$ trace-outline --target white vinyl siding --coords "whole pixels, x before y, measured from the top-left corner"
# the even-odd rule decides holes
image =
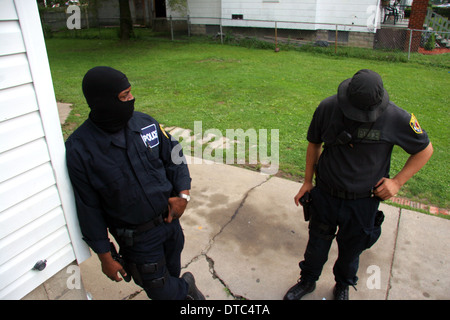
[[[374,13],[374,8],[379,8],[380,0],[279,0],[275,1],[265,0],[216,0],[212,1],[198,0],[187,0],[192,24],[199,24],[206,23],[201,19],[196,19],[196,17],[222,17],[222,26],[251,27],[274,28],[274,22],[277,21],[277,28],[312,30],[335,30],[337,24],[339,30],[363,32],[373,32],[373,29],[368,30],[367,25],[367,21]],[[231,20],[233,15],[242,15],[244,20]],[[220,24],[217,20],[215,24]],[[210,19],[210,23],[214,20]]]
[[[83,242],[79,231],[72,191],[65,166],[65,151],[42,32],[36,2],[24,0],[1,0],[0,6],[0,85],[0,299],[17,299],[21,298],[75,260],[80,263],[89,256],[89,250]],[[47,260],[47,267],[42,271],[31,270],[38,260]]]

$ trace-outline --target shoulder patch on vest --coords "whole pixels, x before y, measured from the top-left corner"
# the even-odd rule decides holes
[[[413,130],[416,134],[422,134],[423,132],[423,131],[416,117],[412,113],[410,121],[410,125]]]

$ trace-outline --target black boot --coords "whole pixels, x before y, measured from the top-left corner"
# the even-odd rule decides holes
[[[336,283],[336,284],[333,291],[334,299],[335,300],[349,300],[349,286],[341,283]]]
[[[191,272],[186,272],[180,277],[183,279],[188,283],[188,291],[187,295],[186,300],[205,300],[204,296],[195,285],[195,281],[194,277]]]
[[[316,285],[315,281],[312,281],[300,280],[297,284],[290,288],[283,298],[285,300],[299,300],[305,295],[314,291],[316,287]]]

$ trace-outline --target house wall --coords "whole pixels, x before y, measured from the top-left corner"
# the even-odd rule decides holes
[[[336,24],[340,35],[338,39],[340,44],[345,44],[352,46],[372,48],[376,31],[379,27],[381,22],[380,7],[380,0],[262,0],[187,0],[192,34],[203,34],[216,35],[220,30],[218,25],[222,25],[222,33],[230,32],[236,35],[262,37],[273,37],[275,28],[275,20],[279,38],[284,37],[301,41],[315,41],[320,40],[335,41]]]
[[[367,29],[368,20],[376,20],[375,29],[380,19],[376,10],[379,6],[380,0],[361,0],[357,1],[351,0],[215,0],[211,1],[201,0],[187,0],[190,17],[222,17],[222,26],[240,27],[274,28],[274,21],[278,21],[277,27],[281,29],[326,30],[336,30],[336,24],[341,25],[337,28],[342,31],[374,32],[373,28]],[[192,18],[191,23],[196,24],[203,24],[201,20]],[[242,19],[233,19],[233,15],[242,15]],[[212,23],[213,19],[204,24]]]
[[[316,12],[317,0],[307,0],[303,1],[289,0],[270,1],[258,0],[246,0],[242,1],[234,0],[222,0],[222,17],[226,19],[231,19],[233,14],[242,14],[244,20],[255,20],[250,21],[226,20],[222,23],[226,26],[264,27],[273,27],[274,23],[269,22],[257,21],[260,20],[279,21],[279,28],[294,29],[313,29],[315,20]],[[310,24],[280,23],[283,22],[305,22]]]
[[[0,93],[0,280],[0,299],[20,299],[75,261],[81,262],[90,256],[89,249],[81,238],[72,191],[65,164],[65,150],[42,31],[36,1],[20,0],[1,0],[0,5]],[[38,260],[47,260],[47,265],[42,271],[32,270]]]
[[[110,0],[106,1],[98,1],[97,14],[97,19],[99,24],[102,25],[112,25],[114,26],[119,24],[120,20],[120,18],[119,1],[113,1]]]
[[[317,0],[316,13],[316,29],[333,30],[337,27],[332,25],[338,25],[338,30],[344,31],[363,32],[369,32],[374,30],[368,30],[368,20],[375,18],[376,13],[375,9],[379,8],[379,1],[375,0],[360,0],[356,1],[352,0],[340,0],[336,1],[330,0]],[[379,26],[379,17],[376,24]],[[324,25],[324,23],[328,23],[328,25]]]

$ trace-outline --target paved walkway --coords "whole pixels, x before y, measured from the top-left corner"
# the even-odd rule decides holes
[[[198,286],[208,299],[229,299],[242,298],[254,300],[281,300],[286,292],[297,280],[299,275],[298,263],[302,258],[308,237],[308,224],[304,222],[302,209],[294,205],[293,198],[301,185],[295,182],[223,164],[190,164],[190,169],[193,180],[191,193],[192,200],[181,220],[186,240],[182,258],[183,271],[190,271],[195,275]],[[350,290],[350,299],[372,299],[379,300],[390,299],[450,299],[450,221],[441,218],[382,204],[381,208],[386,216],[381,237],[373,247],[362,254],[360,261],[358,291]],[[81,265],[83,281],[87,291],[91,293],[94,299],[148,299],[144,291],[132,283],[114,283],[101,273],[98,259],[95,255]],[[332,299],[332,290],[334,283],[332,268],[337,255],[337,247],[334,243],[316,290],[304,299]]]

